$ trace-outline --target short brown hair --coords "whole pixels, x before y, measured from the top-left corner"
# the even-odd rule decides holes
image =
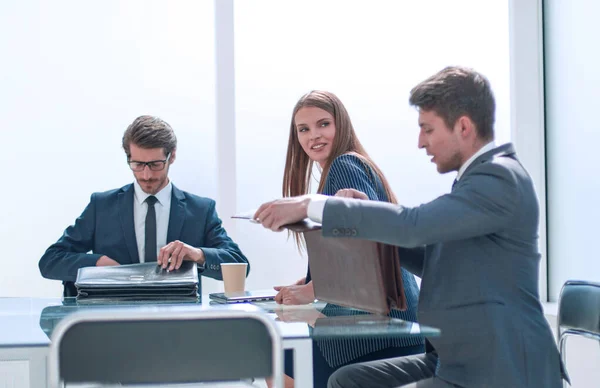
[[[436,74],[423,81],[413,88],[410,93],[409,104],[425,111],[433,111],[442,118],[447,126],[451,129],[461,116],[467,116],[474,122],[479,138],[486,140],[494,140],[495,100],[489,81],[486,77],[472,69],[463,67],[453,66],[445,68]]]
[[[123,135],[122,144],[124,150],[128,158],[130,157],[130,143],[145,149],[160,148],[164,149],[165,156],[171,153],[176,149],[177,144],[177,140],[173,130],[169,124],[163,120],[157,117],[148,115],[138,116],[128,127]]]

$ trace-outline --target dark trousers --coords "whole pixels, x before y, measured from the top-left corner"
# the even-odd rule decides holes
[[[342,365],[335,367],[331,367],[324,358],[318,346],[313,341],[313,380],[314,388],[323,388],[327,387],[327,383],[330,376],[337,370],[345,366],[358,363],[391,358],[423,353],[426,350],[424,345],[405,347],[391,347],[367,354]],[[293,364],[293,350],[285,350],[284,363],[285,373],[292,378],[294,377]]]
[[[438,358],[435,352],[425,354],[394,358],[347,366],[336,371],[330,378],[328,388],[393,388],[397,387],[408,388],[453,388],[457,386],[435,377],[435,371]]]

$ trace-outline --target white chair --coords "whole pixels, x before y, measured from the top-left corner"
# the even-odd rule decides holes
[[[118,385],[143,384],[161,386],[173,384],[207,383],[214,384],[238,385],[245,379],[272,377],[275,387],[283,387],[282,342],[275,322],[263,313],[231,310],[168,310],[152,308],[148,309],[123,309],[79,312],[69,316],[59,323],[52,334],[49,359],[49,383],[52,388],[83,384]]]

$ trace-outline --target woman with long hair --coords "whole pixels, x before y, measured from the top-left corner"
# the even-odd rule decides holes
[[[352,188],[367,194],[370,200],[376,200],[397,203],[396,198],[382,172],[369,156],[357,137],[348,113],[340,100],[332,93],[324,91],[312,91],[301,97],[294,108],[291,121],[283,183],[283,197],[299,196],[309,193],[314,163],[322,170],[316,193],[334,196],[339,189]],[[349,339],[323,342],[317,341],[317,346],[313,347],[314,379],[314,387],[325,387],[329,376],[337,369],[348,364],[420,353],[424,352],[424,342],[423,338],[400,339]],[[278,292],[276,302],[284,304],[305,304],[313,302],[315,298],[309,266],[306,277],[300,280],[293,285],[275,288]],[[418,299],[418,289],[414,276],[402,269],[402,277],[408,308],[404,311],[392,310],[389,316],[415,322]],[[293,384],[290,353],[286,353],[286,387]],[[299,247],[303,245],[302,235],[294,232],[294,237]],[[325,308],[335,308],[329,305]]]

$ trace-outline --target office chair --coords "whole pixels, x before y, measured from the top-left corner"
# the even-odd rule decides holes
[[[563,285],[559,299],[557,333],[557,338],[559,342],[559,350],[563,364],[566,368],[566,340],[568,336],[581,336],[595,340],[600,342],[600,283],[575,280],[569,280]],[[563,381],[563,386],[566,387],[566,382]]]
[[[283,388],[282,344],[280,335],[274,321],[260,312],[228,310],[164,310],[154,309],[127,309],[77,312],[67,317],[57,325],[51,337],[48,372],[50,387],[55,388],[73,384],[102,384],[115,385],[144,384],[161,385],[206,382],[216,386],[225,382],[238,385],[243,379],[272,377],[274,386]]]

